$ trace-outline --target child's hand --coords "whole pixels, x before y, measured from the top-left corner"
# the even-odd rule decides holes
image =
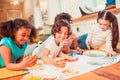
[[[86,41],[87,48],[90,49],[91,49],[90,45],[91,47],[91,42],[89,40],[87,43]]]
[[[107,54],[107,56],[113,56],[117,54],[115,51],[109,51]]]
[[[38,56],[36,55],[31,56],[32,58],[32,64],[28,67],[31,67],[35,65],[36,63],[37,65]]]
[[[35,55],[33,56],[28,56],[23,59],[22,64],[22,65],[26,67],[30,67],[36,64],[38,59],[39,58]]]
[[[84,51],[84,50],[78,47],[77,47],[76,51],[80,52],[78,53],[83,53]]]
[[[62,67],[60,68],[65,67],[66,63],[66,60],[63,58],[54,58],[53,60],[53,64],[58,67]]]
[[[66,62],[74,62],[78,60],[78,58],[67,57],[69,58],[65,58]]]

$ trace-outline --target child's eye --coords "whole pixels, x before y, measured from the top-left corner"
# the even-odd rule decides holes
[[[24,37],[26,36],[24,35],[20,35]]]
[[[57,33],[67,35],[69,34],[66,32],[64,33],[60,31]]]
[[[25,37],[29,38],[29,35],[24,35],[24,34],[20,36]]]
[[[62,34],[62,32],[60,31],[57,33]]]
[[[68,35],[67,31],[66,33],[63,34]]]
[[[100,22],[99,25],[102,25]]]

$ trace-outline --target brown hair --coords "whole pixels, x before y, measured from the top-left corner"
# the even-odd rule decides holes
[[[72,16],[70,14],[63,12],[61,13],[60,13],[56,15],[54,23],[56,23],[57,20],[61,20],[62,19],[67,20],[70,24],[72,21]]]
[[[55,22],[52,28],[51,32],[55,37],[55,33],[59,32],[61,29],[61,27],[66,26],[68,29],[68,36],[71,35],[71,30],[69,22],[66,20],[62,20],[64,19],[60,20],[57,20],[56,23]]]
[[[115,49],[119,40],[119,31],[117,19],[115,15],[114,15],[110,12],[106,10],[102,10],[104,11],[100,11],[98,12],[97,23],[99,19],[107,20],[111,22],[112,34],[112,48]]]

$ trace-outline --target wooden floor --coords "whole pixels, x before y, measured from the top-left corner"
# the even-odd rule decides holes
[[[87,73],[83,74],[79,76],[77,76],[66,80],[120,80],[120,62],[119,62],[115,64],[113,64],[113,65],[101,68],[98,69]]]

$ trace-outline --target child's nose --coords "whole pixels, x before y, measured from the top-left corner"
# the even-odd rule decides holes
[[[104,25],[101,25],[101,28],[104,28]]]
[[[28,40],[28,36],[27,36],[23,38],[26,40]]]
[[[61,37],[65,37],[65,35],[66,34],[62,33]]]

